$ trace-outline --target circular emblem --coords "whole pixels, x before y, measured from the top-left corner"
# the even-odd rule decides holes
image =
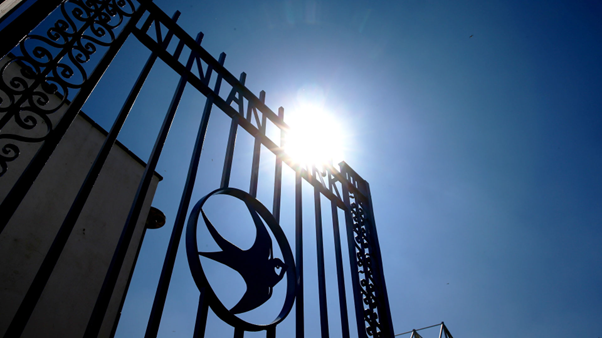
[[[201,291],[205,293],[209,305],[218,317],[232,326],[242,328],[247,331],[260,331],[276,325],[286,318],[292,308],[296,292],[296,274],[295,265],[291,249],[284,233],[271,213],[256,199],[244,191],[234,188],[224,188],[213,191],[197,202],[190,215],[186,236],[186,248],[189,265],[195,282]],[[248,250],[243,250],[222,237],[209,220],[202,208],[206,201],[213,195],[229,195],[244,202],[253,220],[256,230],[256,237],[252,246]],[[226,308],[213,291],[201,264],[201,256],[208,258],[232,268],[240,274],[248,288],[238,303],[230,309]],[[272,296],[272,288],[284,279],[285,275],[287,288],[285,299],[281,310],[276,318],[270,324],[258,324],[250,323],[240,318],[236,314],[253,310],[266,302]],[[217,252],[200,252],[198,248],[197,235],[199,216],[221,251]],[[284,261],[273,257],[272,241],[265,224],[267,225],[274,236],[281,251]]]

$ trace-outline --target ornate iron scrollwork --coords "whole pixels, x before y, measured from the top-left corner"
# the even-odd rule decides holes
[[[370,226],[370,222],[360,203],[352,203],[350,209],[353,222],[353,232],[360,285],[364,307],[363,312],[366,332],[369,336],[378,337],[382,337],[382,328],[379,319],[379,315],[377,294],[378,292],[375,279],[371,254],[373,250],[370,245],[369,237],[367,228]]]
[[[67,106],[69,102],[88,79],[88,73],[94,66],[93,57],[101,48],[110,46],[116,38],[117,33],[125,18],[133,15],[135,8],[131,0],[72,0],[61,5],[52,16],[59,16],[51,27],[47,28],[45,36],[33,34],[26,37],[12,53],[16,53],[0,61],[0,139],[0,177],[8,170],[8,162],[13,161],[19,157],[20,149],[17,142],[35,143],[44,141],[53,130],[61,117],[58,111]]]

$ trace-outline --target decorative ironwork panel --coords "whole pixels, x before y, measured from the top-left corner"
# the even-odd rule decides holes
[[[362,296],[364,320],[366,323],[366,332],[371,336],[378,337],[382,337],[382,326],[380,322],[377,306],[378,301],[376,296],[377,288],[373,268],[370,243],[367,233],[367,228],[371,226],[363,208],[360,204],[354,202],[350,205],[353,222],[353,234],[358,268],[357,272],[359,276]]]
[[[393,335],[393,331],[388,300],[382,267],[382,260],[380,256],[380,250],[372,213],[372,208],[368,184],[346,164],[342,162],[342,172],[348,183],[344,188],[345,192],[345,203],[348,207],[347,218],[348,241],[352,266],[356,271],[353,282],[356,299],[356,315],[364,320],[363,329],[368,336],[375,337],[389,337]]]
[[[62,5],[48,20],[54,20],[53,24],[46,26],[44,35],[36,34],[28,35],[5,61],[0,69],[0,157],[0,176],[4,175],[9,167],[9,162],[17,160],[20,153],[20,142],[37,143],[47,139],[61,119],[60,110],[66,107],[84,84],[88,81],[90,72],[99,60],[94,58],[100,50],[112,45],[125,20],[133,15],[136,8],[130,0],[94,1],[73,0]]]

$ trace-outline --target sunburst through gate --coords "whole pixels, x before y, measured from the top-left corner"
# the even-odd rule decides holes
[[[206,98],[188,165],[188,170],[146,329],[146,337],[157,337],[180,243],[184,229],[188,264],[199,292],[194,337],[204,337],[209,320],[220,320],[233,328],[235,338],[251,331],[265,332],[266,337],[276,337],[280,323],[290,322],[297,337],[309,336],[306,312],[319,313],[319,332],[326,338],[334,326],[342,337],[393,337],[393,330],[368,183],[345,163],[305,166],[287,154],[283,141],[290,129],[284,121],[284,108],[275,113],[265,104],[265,91],[257,97],[245,86],[246,73],[237,78],[224,67],[225,53],[214,59],[201,45],[202,33],[194,39],[176,24],[179,13],[170,18],[152,2],[123,0],[69,1],[37,2],[0,32],[3,59],[0,63],[0,202],[0,230],[3,237],[16,243],[10,260],[16,268],[27,266],[17,278],[19,287],[3,286],[0,328],[6,337],[35,336],[44,325],[45,316],[39,316],[55,293],[59,273],[81,282],[76,286],[59,288],[67,296],[61,301],[68,303],[51,326],[62,336],[114,336],[119,315],[145,230],[144,220],[148,213],[158,176],[155,171],[187,85]],[[57,223],[46,219],[34,224],[22,221],[33,194],[44,204],[56,197],[40,187],[62,149],[68,147],[75,126],[80,124],[81,109],[128,37],[132,35],[152,52],[108,132],[104,132],[93,154],[72,193],[59,195],[67,201]],[[139,173],[127,203],[114,201],[125,207],[121,224],[104,238],[97,238],[90,207],[113,155],[118,136],[151,70],[159,58],[180,77],[149,157]],[[212,190],[196,201],[193,197],[205,141],[214,107],[230,120],[220,178]],[[224,205],[239,204],[236,215],[248,219],[252,239],[245,246],[231,240],[232,234],[223,232],[211,212],[225,198]],[[76,235],[93,239],[106,255],[94,256],[94,271],[81,276],[73,269],[62,270],[72,253],[85,263],[90,247],[73,248]],[[235,154],[244,138],[251,138],[252,150],[249,181],[244,189],[231,185]],[[210,272],[220,266],[234,271],[245,287],[237,296],[221,294]],[[258,199],[260,172],[270,162],[270,209]],[[283,177],[291,173],[291,212],[282,218]],[[272,317],[256,321],[254,314],[279,296],[280,302]],[[315,226],[315,252],[306,251],[308,224]],[[35,258],[20,256],[25,245],[38,245]],[[329,285],[325,260],[332,261],[336,271]],[[313,194],[313,205],[304,202],[303,186]],[[303,273],[315,264],[317,280]],[[74,160],[55,170],[66,171],[81,160]],[[291,224],[291,230],[283,231],[283,223]],[[316,288],[316,299],[307,291]],[[38,28],[28,31],[40,21]]]

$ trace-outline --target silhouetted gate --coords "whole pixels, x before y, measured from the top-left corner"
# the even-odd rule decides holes
[[[200,293],[194,337],[203,337],[209,308],[221,319],[234,327],[234,337],[242,337],[245,331],[266,331],[267,338],[276,336],[276,327],[294,307],[297,337],[304,336],[302,180],[308,182],[314,189],[320,324],[323,337],[328,337],[328,325],[341,325],[343,337],[349,337],[349,325],[356,325],[360,337],[393,337],[393,331],[368,183],[343,162],[338,171],[332,164],[322,169],[300,167],[282,149],[283,138],[289,129],[283,120],[284,111],[281,107],[276,114],[265,105],[265,92],[256,97],[245,85],[245,72],[237,79],[224,67],[225,53],[216,60],[200,46],[203,35],[192,38],[176,24],[179,13],[170,18],[152,2],[124,0],[73,0],[68,2],[39,0],[0,33],[1,55],[10,58],[2,65],[0,87],[0,129],[11,121],[27,131],[43,120],[49,128],[44,135],[30,139],[14,133],[0,132],[0,176],[11,170],[11,166],[20,160],[19,142],[40,143],[40,148],[0,205],[0,232],[4,229],[38,175],[128,36],[132,34],[152,52],[104,142],[55,239],[6,332],[7,338],[21,335],[33,311],[113,145],[155,61],[159,58],[179,74],[180,80],[149,159],[118,244],[86,329],[85,337],[97,337],[144,200],[185,86],[189,84],[207,98],[189,166],[188,173],[148,324],[146,337],[156,337],[158,330],[180,240],[185,226],[211,110],[216,107],[232,119],[220,186],[197,203],[190,213],[186,241],[189,264]],[[215,195],[224,195],[244,201],[258,232],[254,245],[243,251],[220,236],[202,210],[204,203]],[[229,266],[240,273],[247,285],[247,292],[235,307],[227,309],[214,293],[203,271],[201,256]],[[334,240],[338,290],[337,298],[340,308],[340,323],[330,322],[327,314],[321,197],[330,200]],[[247,192],[229,187],[236,138],[239,126],[254,138],[250,185]],[[283,163],[295,170],[295,237],[288,240],[280,228],[281,179]],[[272,288],[282,280],[288,286],[282,311],[272,323],[259,325],[242,320],[237,314],[257,308],[271,296]],[[256,199],[261,146],[276,155],[273,188],[273,205],[270,212]],[[349,324],[344,277],[343,250],[349,256],[356,324]],[[199,224],[209,232],[222,252],[201,252],[196,243]],[[280,140],[271,140],[265,133],[269,122],[281,130]],[[60,109],[66,109],[59,122],[53,123],[48,117]],[[269,231],[274,235],[283,259],[275,256]],[[60,17],[55,13],[36,30],[28,33],[56,7]],[[10,65],[19,65],[18,75],[8,78]],[[61,99],[58,104],[49,105],[49,94]],[[219,93],[224,81],[232,89],[226,93]],[[342,233],[339,209],[345,213]]]

